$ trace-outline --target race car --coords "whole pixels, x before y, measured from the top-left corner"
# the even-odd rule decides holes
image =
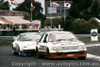
[[[39,40],[41,36],[38,32],[29,32],[27,33],[22,33],[17,36],[18,37],[14,39],[16,40],[12,43],[12,53],[15,54],[26,56],[27,54],[34,53],[36,50],[36,45]]]
[[[80,59],[85,59],[87,55],[87,49],[84,43],[78,40],[76,36],[71,32],[65,31],[51,31],[53,32],[48,32],[44,33],[40,39],[40,40],[37,46],[36,45],[36,50],[37,58],[44,57],[46,57],[50,59],[53,59],[56,58],[54,59],[59,58],[75,58],[73,57],[77,58],[76,57]]]

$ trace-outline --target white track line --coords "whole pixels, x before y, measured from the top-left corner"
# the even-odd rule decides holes
[[[87,59],[92,59],[93,60],[100,61],[100,56],[95,55],[87,53]],[[93,44],[89,45],[86,45],[86,47],[93,47],[100,46],[100,44]]]
[[[91,47],[100,46],[100,44],[93,44],[89,45],[86,45],[86,47]]]
[[[87,53],[87,59],[92,59],[93,60],[100,61],[100,56],[95,55]]]

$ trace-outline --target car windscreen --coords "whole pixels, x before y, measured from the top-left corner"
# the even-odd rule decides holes
[[[49,42],[55,41],[68,40],[77,40],[77,39],[74,34],[70,33],[52,33],[54,34],[50,34],[49,37]]]
[[[40,35],[21,35],[21,41],[32,41],[38,39],[40,39]]]

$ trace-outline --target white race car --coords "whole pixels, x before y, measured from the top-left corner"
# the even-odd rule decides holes
[[[12,44],[13,44],[12,47],[12,53],[15,54],[21,55],[25,56],[30,53],[34,53],[36,51],[36,47],[38,40],[39,42],[40,37],[41,37],[39,33],[35,32],[30,32],[28,33],[23,33],[19,34],[15,40]]]
[[[37,46],[36,45],[36,50],[37,56],[38,58],[42,56],[42,57],[45,56],[49,58],[69,58],[78,57],[80,59],[85,59],[87,55],[87,50],[85,44],[77,39],[73,33],[65,31],[51,31],[53,32],[48,32],[44,33],[40,39],[40,40]]]

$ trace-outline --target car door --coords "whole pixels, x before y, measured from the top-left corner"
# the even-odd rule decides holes
[[[38,50],[44,52],[46,52],[48,40],[48,34],[44,34],[42,38],[41,38],[39,43],[38,44]]]

